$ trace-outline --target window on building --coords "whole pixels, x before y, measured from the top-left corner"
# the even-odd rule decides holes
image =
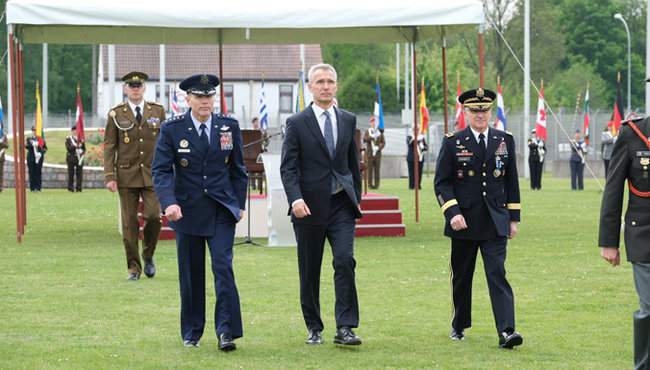
[[[234,112],[234,87],[231,83],[230,85],[224,84],[223,89],[224,87],[224,94],[226,102],[226,106],[229,114],[235,113]]]
[[[293,113],[292,105],[293,107],[293,85],[287,84],[280,84],[279,87],[279,109],[280,113]]]

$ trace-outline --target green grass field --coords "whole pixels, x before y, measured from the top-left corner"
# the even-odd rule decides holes
[[[515,293],[518,329],[525,338],[523,346],[511,351],[499,349],[480,257],[474,280],[473,325],[464,342],[452,342],[447,337],[450,326],[449,240],[442,235],[443,220],[431,190],[432,177],[427,177],[421,197],[421,222],[414,223],[413,193],[406,190],[406,180],[382,180],[382,192],[400,196],[408,232],[405,238],[361,238],[356,240],[357,280],[362,321],[357,332],[365,342],[359,348],[340,348],[331,343],[334,334],[331,253],[324,255],[321,294],[326,344],[314,347],[303,344],[306,334],[299,307],[296,249],[240,246],[235,249],[235,272],[241,298],[245,337],[237,341],[238,351],[226,354],[217,350],[211,308],[215,299],[211,283],[208,287],[208,321],[200,349],[183,348],[179,332],[179,300],[175,246],[173,241],[160,242],[156,256],[158,271],[156,278],[126,282],[125,260],[116,220],[117,196],[101,189],[72,194],[64,190],[46,190],[41,193],[28,193],[28,224],[23,244],[15,243],[14,199],[12,190],[0,193],[0,269],[2,276],[0,283],[0,369],[210,368],[265,369],[421,368],[434,369],[480,368],[495,369],[623,369],[632,367],[632,337],[631,314],[638,306],[629,264],[613,269],[600,258],[597,243],[598,216],[601,196],[594,181],[587,181],[585,192],[571,192],[567,179],[545,179],[543,192],[531,192],[522,181],[522,221],[519,235],[509,244],[507,272]]]

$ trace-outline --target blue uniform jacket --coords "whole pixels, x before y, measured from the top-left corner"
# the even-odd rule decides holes
[[[243,148],[240,129],[236,120],[216,114],[212,115],[209,149],[204,150],[188,110],[185,115],[175,117],[163,123],[157,144],[152,167],[154,187],[163,211],[170,205],[179,204],[183,217],[176,222],[169,223],[174,230],[190,235],[213,236],[216,223],[234,222],[239,219],[240,209],[245,209],[246,189],[248,179],[243,159]],[[229,212],[224,212],[219,204],[226,208]]]
[[[456,239],[485,240],[487,231],[486,222],[493,222],[498,236],[504,237],[509,235],[511,221],[520,221],[520,197],[514,140],[511,134],[491,128],[487,134],[489,138],[485,161],[481,162],[476,159],[478,145],[469,127],[453,134],[447,134],[443,141],[437,163],[434,184],[436,196],[446,219],[445,235]],[[462,213],[469,228],[455,232],[450,226],[451,218]]]

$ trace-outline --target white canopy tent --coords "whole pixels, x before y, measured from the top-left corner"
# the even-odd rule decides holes
[[[194,0],[187,3],[166,0],[10,0],[6,3],[9,53],[8,74],[8,113],[13,125],[14,139],[14,156],[16,164],[16,213],[18,242],[22,240],[26,218],[23,93],[24,95],[22,43],[106,44],[285,44],[308,43],[373,43],[406,42],[413,44],[419,40],[438,38],[463,26],[482,24],[485,18],[482,0],[411,0],[407,2],[332,0],[322,3],[306,3],[298,0],[268,1],[257,0],[235,1]],[[415,82],[416,60],[413,52],[412,75]],[[416,187],[416,220],[418,220],[418,192]],[[446,91],[446,73],[443,69],[443,79]],[[417,111],[413,98],[413,113]]]
[[[111,1],[91,0],[8,0],[7,5],[7,25],[19,26],[21,42],[36,43],[171,44],[176,43],[208,44],[217,42],[242,44],[279,43],[311,43],[344,42],[360,43],[413,41],[413,29],[417,27],[420,40],[439,35],[441,26],[449,27],[483,23],[483,4],[477,0],[411,0],[406,3],[399,2],[332,0],[321,3],[307,3],[298,0],[270,1],[255,0],[247,1],[227,1],[195,0],[186,4],[173,1],[139,0],[115,0]]]

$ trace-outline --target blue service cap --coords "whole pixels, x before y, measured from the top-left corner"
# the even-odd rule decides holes
[[[185,91],[189,94],[192,94],[200,96],[212,96],[216,94],[216,88],[219,84],[219,79],[217,76],[209,74],[198,74],[189,77],[185,79],[179,84],[179,88]]]

